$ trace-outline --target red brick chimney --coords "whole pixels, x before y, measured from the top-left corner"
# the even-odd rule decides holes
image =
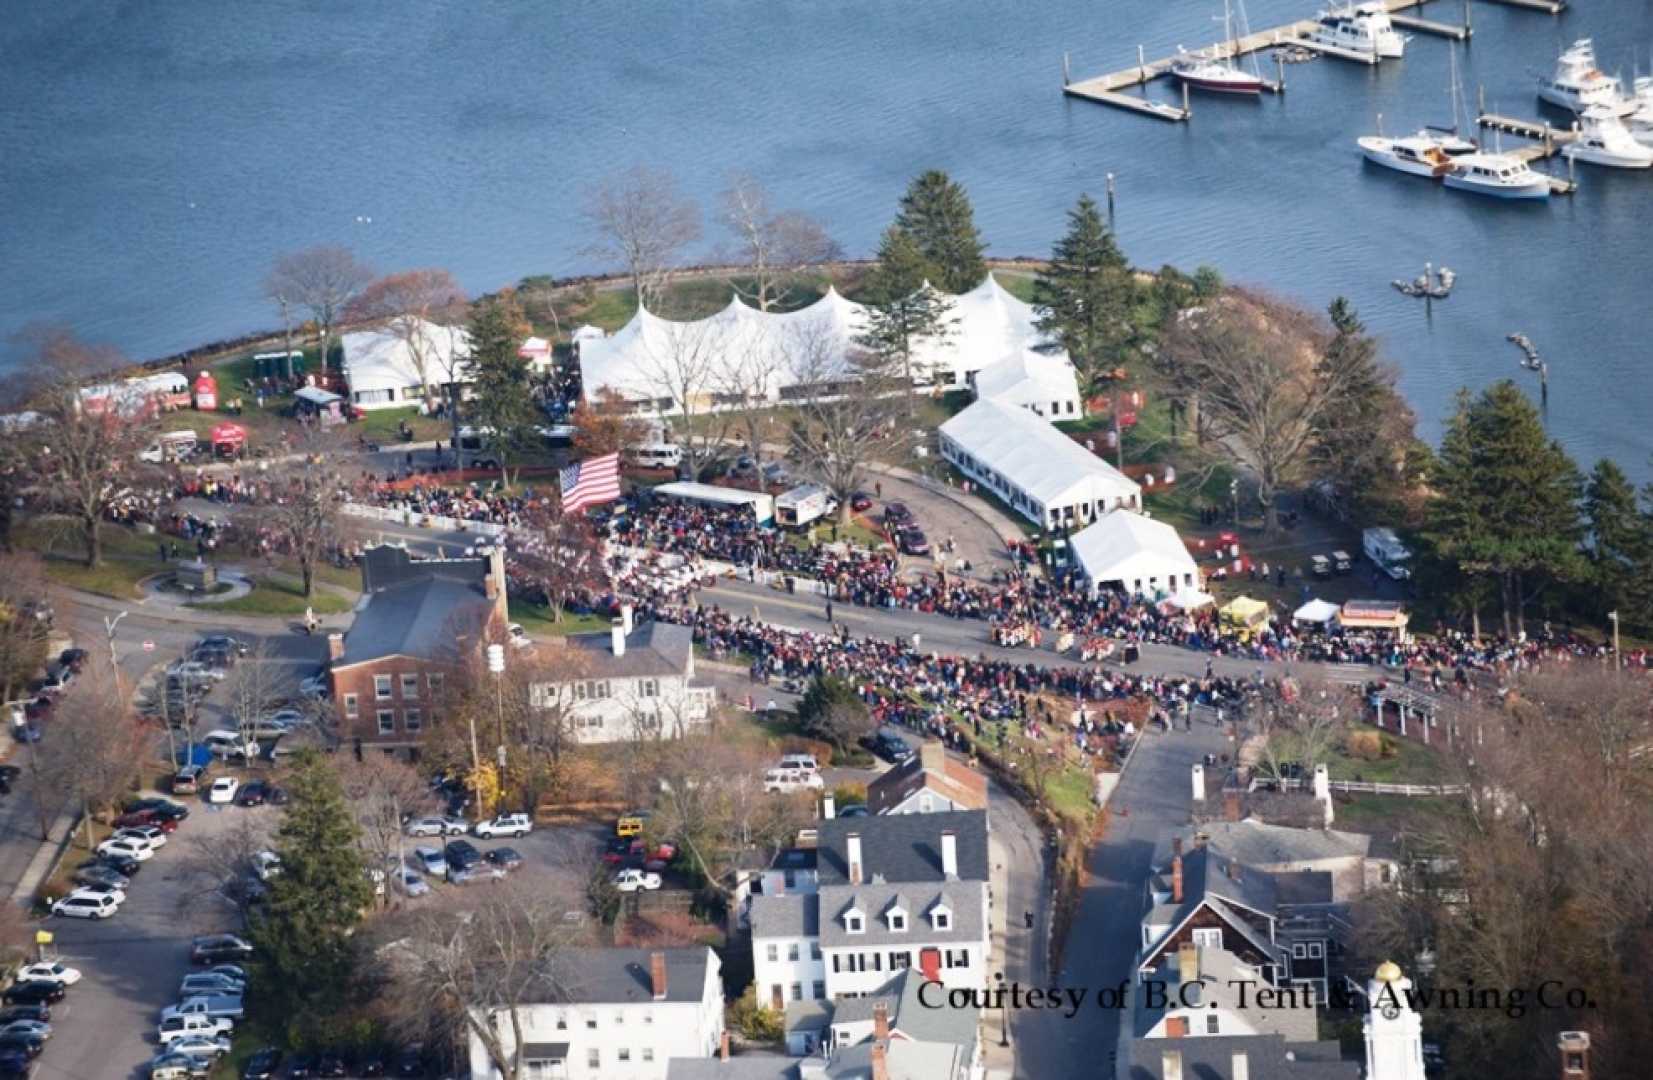
[[[663,1000],[667,997],[668,987],[666,957],[664,952],[656,951],[650,954],[650,971],[653,996],[655,1000]]]
[[[889,1080],[889,1075],[886,1057],[887,1051],[887,1043],[880,1041],[874,1041],[871,1050],[871,1080]]]
[[[1241,821],[1241,792],[1237,789],[1225,789],[1223,796],[1223,818],[1227,821]]]
[[[342,660],[345,651],[344,634],[335,632],[327,635],[328,647],[328,653],[330,661],[335,662]]]
[[[1172,865],[1172,902],[1178,904],[1183,903],[1184,893],[1183,862],[1181,854],[1179,853],[1173,856]]]
[[[730,1055],[730,1035],[727,1029],[721,1032],[719,1048],[719,1057],[721,1061],[728,1062]]]
[[[874,1028],[874,1040],[879,1043],[887,1043],[890,1036],[890,1030],[887,1004],[882,1002],[875,1004],[873,1012]]]

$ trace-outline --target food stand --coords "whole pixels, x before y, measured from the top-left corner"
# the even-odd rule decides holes
[[[1408,630],[1409,615],[1398,602],[1371,600],[1349,600],[1344,603],[1337,617],[1337,623],[1345,629],[1360,630],[1381,630],[1393,632],[1402,644],[1409,640]]]
[[[238,458],[244,454],[247,437],[246,429],[237,424],[226,422],[214,425],[210,433],[210,440],[215,457],[230,458]]]
[[[1270,609],[1266,602],[1243,596],[1239,596],[1218,610],[1219,618],[1224,625],[1239,631],[1243,638],[1247,638],[1267,623]]]

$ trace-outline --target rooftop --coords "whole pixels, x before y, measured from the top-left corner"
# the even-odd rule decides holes
[[[1369,853],[1371,838],[1362,834],[1320,829],[1300,828],[1271,823],[1253,817],[1238,821],[1213,821],[1182,830],[1179,834],[1186,850],[1193,850],[1198,836],[1204,836],[1206,846],[1227,857],[1248,865],[1262,867],[1349,857],[1364,857]]]
[[[568,636],[568,647],[580,650],[583,659],[578,669],[581,677],[612,678],[683,675],[690,669],[692,648],[692,630],[686,626],[651,621],[638,624],[625,639],[625,653],[619,657],[614,654],[611,632]]]
[[[983,936],[983,881],[962,881],[933,884],[909,883],[822,886],[819,893],[820,941],[823,948],[980,941]],[[848,933],[843,915],[853,909],[862,912],[864,932]],[[885,914],[897,907],[906,913],[906,930],[891,930]],[[950,913],[948,929],[936,929],[929,915],[939,906],[945,906]]]
[[[817,894],[794,893],[780,896],[757,895],[752,897],[749,914],[752,938],[790,938],[815,937],[819,935],[819,898]]]
[[[477,586],[447,576],[434,576],[394,584],[367,595],[344,638],[344,655],[333,665],[335,669],[392,656],[405,656],[441,662],[456,662],[462,656],[457,639],[461,634],[479,634],[496,607]]]
[[[1360,1064],[1343,1060],[1337,1041],[1287,1043],[1280,1035],[1261,1036],[1204,1037],[1163,1040],[1134,1039],[1131,1045],[1128,1080],[1166,1080],[1165,1056],[1179,1054],[1180,1074],[1185,1080],[1236,1080],[1235,1059],[1243,1056],[1245,1075],[1258,1080],[1361,1080]]]
[[[863,880],[870,882],[880,878],[887,882],[942,882],[941,834],[946,830],[956,834],[958,877],[966,881],[988,881],[987,814],[982,809],[928,814],[871,816],[855,818],[836,818],[818,822],[817,864],[819,883],[823,886],[848,883],[847,836],[853,832],[861,837]]]
[[[666,1003],[701,1002],[705,989],[708,964],[716,965],[717,961],[710,949],[702,946],[659,950],[614,948],[576,948],[564,950],[557,958],[553,981],[557,987],[557,1003],[613,1004],[650,1002],[654,1000],[650,970],[651,952],[663,952],[666,961],[667,985]]]
[[[1086,482],[1094,481],[1110,499],[1137,500],[1141,488],[1118,470],[1027,409],[993,400],[979,400],[944,423],[939,432],[987,467],[1006,478],[1013,485],[1047,507],[1062,505],[1069,495]]]
[[[875,778],[868,786],[868,807],[874,815],[884,814],[924,788],[928,788],[955,804],[974,810],[987,810],[987,779],[964,762],[952,757],[939,742],[929,741],[906,761]]]

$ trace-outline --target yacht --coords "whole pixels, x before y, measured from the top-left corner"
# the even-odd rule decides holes
[[[1645,145],[1637,140],[1623,121],[1609,109],[1591,106],[1582,113],[1580,130],[1576,139],[1562,148],[1562,154],[1573,160],[1609,167],[1643,169],[1653,167],[1653,148]]]
[[[1459,156],[1443,180],[1445,186],[1504,199],[1547,199],[1551,192],[1549,177],[1533,170],[1520,158],[1507,154],[1478,152]]]
[[[1377,0],[1319,12],[1317,25],[1309,34],[1310,40],[1351,51],[1374,54],[1380,58],[1400,58],[1403,54],[1407,38],[1394,29],[1386,5]]]
[[[1413,135],[1391,138],[1380,135],[1360,137],[1357,141],[1366,159],[1376,164],[1410,174],[1441,178],[1454,168],[1452,157],[1442,147],[1432,132],[1421,131]]]
[[[1259,95],[1265,84],[1256,70],[1248,72],[1241,68],[1236,61],[1238,51],[1233,32],[1233,21],[1231,8],[1225,0],[1222,20],[1224,24],[1224,38],[1228,45],[1228,57],[1222,57],[1220,47],[1213,47],[1209,52],[1189,53],[1179,46],[1177,59],[1171,64],[1171,75],[1191,87],[1217,93]]]
[[[1634,91],[1631,101],[1633,108],[1626,119],[1626,123],[1633,137],[1644,144],[1653,145],[1653,76],[1640,76],[1634,79],[1633,87]]]
[[[1541,100],[1561,108],[1580,113],[1592,106],[1604,107],[1622,116],[1634,105],[1624,99],[1618,81],[1597,69],[1592,39],[1583,38],[1576,41],[1559,56],[1553,76],[1538,78],[1538,96]]]

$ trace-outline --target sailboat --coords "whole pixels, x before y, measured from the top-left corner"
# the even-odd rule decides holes
[[[1232,10],[1226,0],[1224,6],[1224,38],[1228,48],[1228,55],[1223,57],[1221,45],[1213,46],[1208,52],[1190,53],[1179,46],[1177,59],[1172,64],[1171,75],[1190,87],[1211,92],[1232,94],[1259,95],[1265,84],[1259,74],[1242,70],[1235,60],[1238,51],[1233,32]]]

